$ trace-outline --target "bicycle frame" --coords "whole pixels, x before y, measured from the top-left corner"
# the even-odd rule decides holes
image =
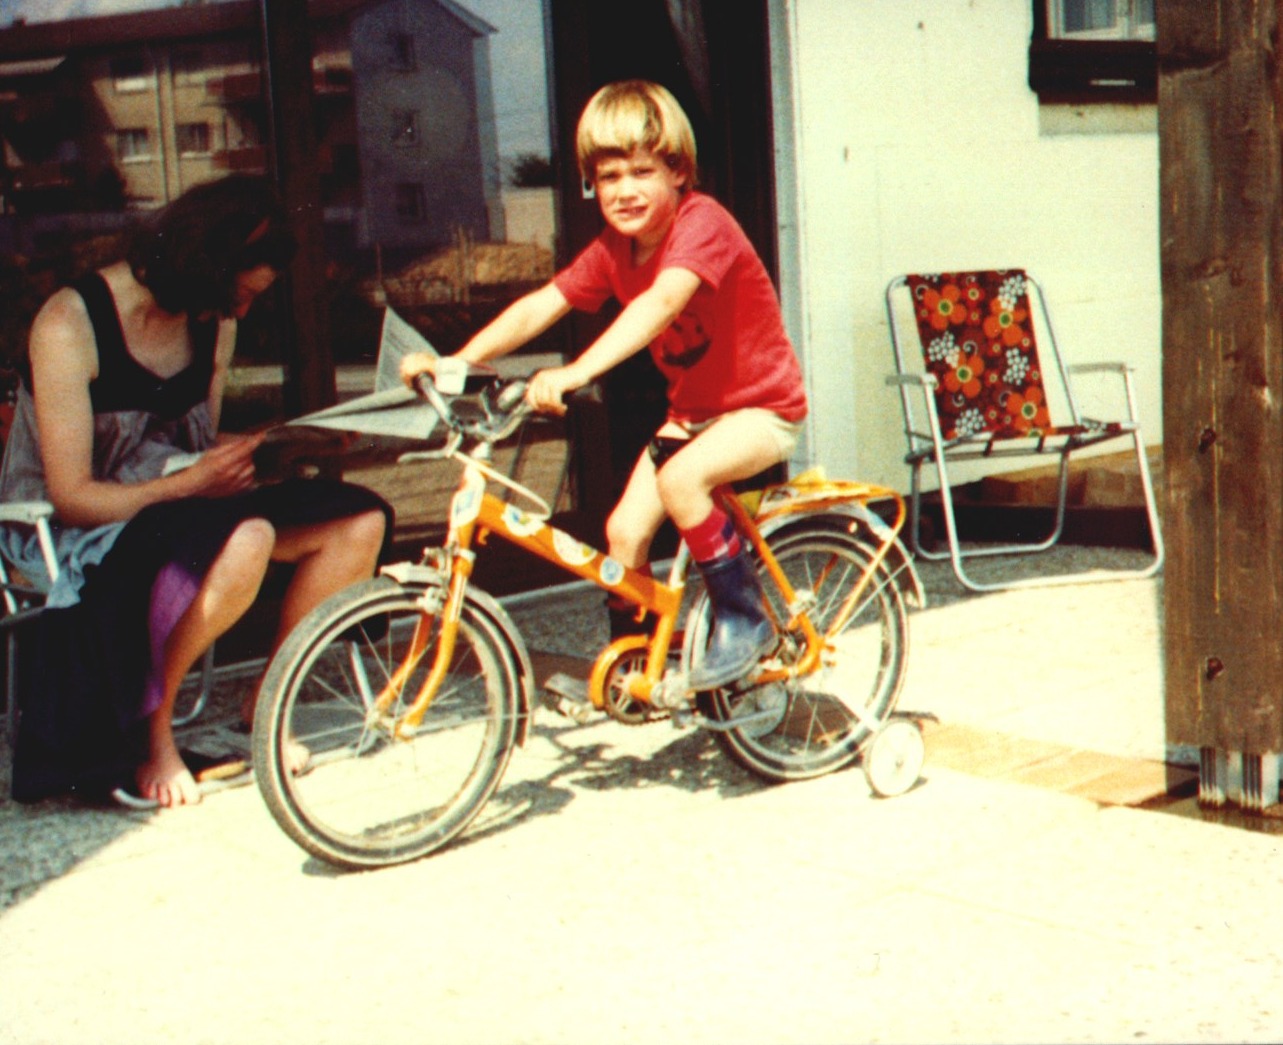
[[[602,651],[590,677],[589,696],[594,706],[603,707],[605,670],[624,652],[647,650],[645,670],[630,674],[626,688],[630,697],[652,705],[661,689],[681,608],[690,558],[684,544],[680,549],[665,584],[642,570],[631,569],[547,522],[547,513],[531,514],[487,491],[487,478],[497,479],[538,502],[530,492],[498,475],[487,465],[469,454],[453,451],[449,454],[463,464],[463,474],[450,505],[448,537],[440,550],[442,570],[449,577],[443,602],[424,607],[408,661],[381,692],[373,711],[382,714],[398,698],[405,681],[427,647],[433,618],[441,620],[436,659],[415,699],[395,728],[403,736],[419,726],[448,670],[454,650],[461,610],[479,548],[494,534],[561,569],[612,592],[657,618],[652,635],[621,638]],[[789,632],[800,631],[805,643],[800,656],[792,665],[765,666],[754,682],[771,683],[807,674],[818,668],[828,634],[835,634],[848,621],[898,536],[907,514],[902,497],[891,489],[870,484],[832,481],[807,476],[764,490],[756,514],[727,487],[716,491],[718,500],[753,547],[781,595],[790,619],[773,623]],[[758,524],[788,516],[818,514],[854,504],[863,505],[876,500],[890,500],[897,508],[892,522],[876,532],[880,540],[862,577],[846,598],[825,635],[820,634],[808,616],[806,600],[795,591],[774,556]]]

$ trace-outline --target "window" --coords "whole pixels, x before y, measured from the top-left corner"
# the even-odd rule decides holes
[[[1050,7],[1053,15],[1051,36],[1059,39],[1092,40],[1153,40],[1155,36],[1154,0],[1051,0]]]
[[[418,112],[413,110],[395,110],[392,117],[392,130],[391,139],[395,145],[406,147],[416,144],[419,140],[418,125]]]
[[[136,54],[116,57],[110,60],[110,72],[116,93],[133,93],[147,90],[151,87],[145,62],[141,54]]]
[[[417,183],[400,183],[395,186],[395,210],[398,218],[409,221],[420,221],[424,219],[426,212],[426,206],[424,190],[422,185]]]
[[[401,71],[415,71],[416,65],[414,38],[408,33],[393,33],[389,39],[390,53],[390,64],[392,68]]]
[[[1155,40],[1155,0],[1033,0],[1033,31],[1030,49],[1029,84],[1044,102],[1155,102],[1157,91],[1157,65]]]
[[[205,155],[209,153],[211,137],[209,123],[180,123],[176,128],[176,137],[179,154],[184,156],[197,155]]]
[[[137,162],[147,160],[151,158],[150,137],[147,128],[121,128],[116,131],[117,155],[122,162]]]

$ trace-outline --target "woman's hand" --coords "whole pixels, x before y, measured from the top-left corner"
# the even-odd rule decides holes
[[[255,466],[253,454],[265,437],[262,433],[248,436],[224,436],[211,448],[205,451],[187,471],[193,483],[192,496],[225,497],[245,491],[255,485]]]
[[[413,389],[416,378],[425,373],[435,376],[436,357],[427,352],[416,352],[409,354],[402,359],[400,367],[400,375],[404,383]]]
[[[563,396],[584,386],[587,382],[572,364],[539,371],[532,377],[527,388],[526,399],[536,411],[564,416],[566,410]]]

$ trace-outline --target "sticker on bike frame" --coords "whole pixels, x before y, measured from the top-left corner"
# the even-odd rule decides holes
[[[540,531],[544,524],[541,519],[519,509],[512,505],[508,505],[503,512],[502,519],[505,526],[514,536],[523,537],[531,537]]]
[[[590,562],[596,553],[593,548],[575,539],[562,531],[553,529],[553,544],[556,554],[566,563],[575,566],[583,566]]]
[[[451,526],[456,529],[474,521],[479,517],[485,485],[485,480],[480,474],[467,477],[451,501],[450,516]]]
[[[624,580],[625,572],[624,566],[616,560],[606,557],[601,563],[599,569],[599,576],[603,583],[609,586],[616,586]]]

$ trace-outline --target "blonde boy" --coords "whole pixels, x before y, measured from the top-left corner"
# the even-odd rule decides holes
[[[606,227],[580,255],[546,285],[516,301],[458,351],[462,359],[480,363],[515,351],[574,309],[593,312],[614,296],[624,307],[613,323],[575,361],[534,374],[526,396],[537,410],[561,413],[565,394],[585,385],[647,346],[668,383],[669,413],[647,452],[641,455],[606,528],[610,555],[628,566],[642,567],[664,515],[673,519],[702,573],[714,608],[715,624],[709,650],[689,681],[695,690],[721,687],[743,676],[773,643],[773,630],[763,611],[757,574],[728,518],[713,502],[715,487],[754,475],[792,455],[807,408],[802,376],[767,272],[738,224],[718,202],[696,190],[696,146],[686,114],[665,87],[643,81],[627,81],[604,86],[588,102],[577,128],[578,161],[583,178],[594,186]],[[428,356],[411,356],[402,368],[407,381],[432,367]]]

